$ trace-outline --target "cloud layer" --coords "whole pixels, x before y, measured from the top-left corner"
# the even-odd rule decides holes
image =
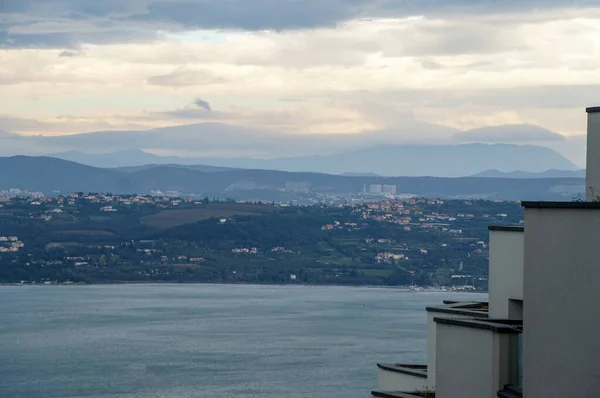
[[[480,0],[255,0],[0,0],[0,129],[25,134],[53,135],[106,130],[138,130],[207,122],[235,126],[268,135],[270,131],[292,135],[361,134],[366,146],[375,132],[401,142],[464,141],[538,143],[568,150],[573,161],[584,158],[568,138],[585,133],[584,107],[600,103],[600,0],[559,0],[502,1]],[[189,142],[172,140],[173,150],[189,150]],[[540,128],[518,129],[517,125],[536,125]],[[509,130],[489,127],[515,125]]]
[[[591,0],[568,1],[560,0],[506,0],[502,2],[487,0],[460,0],[456,1],[436,0],[302,0],[255,0],[251,2],[242,0],[11,0],[3,0],[0,11],[3,16],[3,28],[13,45],[37,45],[48,46],[68,43],[104,41],[99,36],[109,37],[112,41],[121,36],[124,40],[143,36],[134,32],[164,30],[178,31],[212,29],[255,30],[281,30],[331,27],[348,20],[366,18],[403,18],[416,15],[440,16],[505,14],[526,13],[533,11],[583,7],[598,7],[597,1]],[[100,31],[104,33],[93,36],[88,34]]]

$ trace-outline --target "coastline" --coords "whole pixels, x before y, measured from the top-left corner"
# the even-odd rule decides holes
[[[415,290],[408,286],[361,285],[333,284],[298,284],[250,283],[230,283],[208,282],[184,282],[150,281],[113,281],[104,283],[10,283],[0,283],[0,287],[22,287],[26,286],[33,287],[57,287],[86,286],[106,286],[129,285],[186,285],[190,286],[195,285],[236,286],[284,287],[348,287],[378,289],[387,289],[403,291],[411,291],[415,293],[488,293],[488,291],[472,290],[457,290],[449,289],[443,290],[438,288],[418,286],[415,286],[422,290]]]

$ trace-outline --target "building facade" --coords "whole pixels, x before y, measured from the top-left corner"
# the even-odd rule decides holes
[[[586,201],[560,202],[521,202],[524,209],[524,227],[490,227],[489,302],[445,302],[437,307],[427,308],[428,332],[427,364],[378,364],[378,387],[371,396],[389,398],[435,397],[440,398],[559,398],[568,397],[589,398],[600,397],[600,316],[595,297],[600,288],[600,241],[597,237],[600,230],[600,107],[588,108],[588,137],[586,183]]]

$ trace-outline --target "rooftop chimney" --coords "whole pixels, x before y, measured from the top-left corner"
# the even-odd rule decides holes
[[[586,181],[586,201],[600,201],[600,106],[597,107],[591,107],[586,109],[588,116],[587,139]]]

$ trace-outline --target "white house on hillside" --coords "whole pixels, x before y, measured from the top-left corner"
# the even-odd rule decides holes
[[[445,302],[439,306],[427,308],[428,328],[427,364],[378,364],[378,389],[371,392],[374,397],[393,398],[412,398],[416,396],[443,398],[529,398],[600,397],[600,311],[596,303],[596,295],[600,288],[600,241],[597,237],[600,230],[600,107],[588,108],[587,189],[585,202],[522,202],[525,214],[525,227],[490,227],[489,302]],[[417,391],[429,393],[418,396]]]

